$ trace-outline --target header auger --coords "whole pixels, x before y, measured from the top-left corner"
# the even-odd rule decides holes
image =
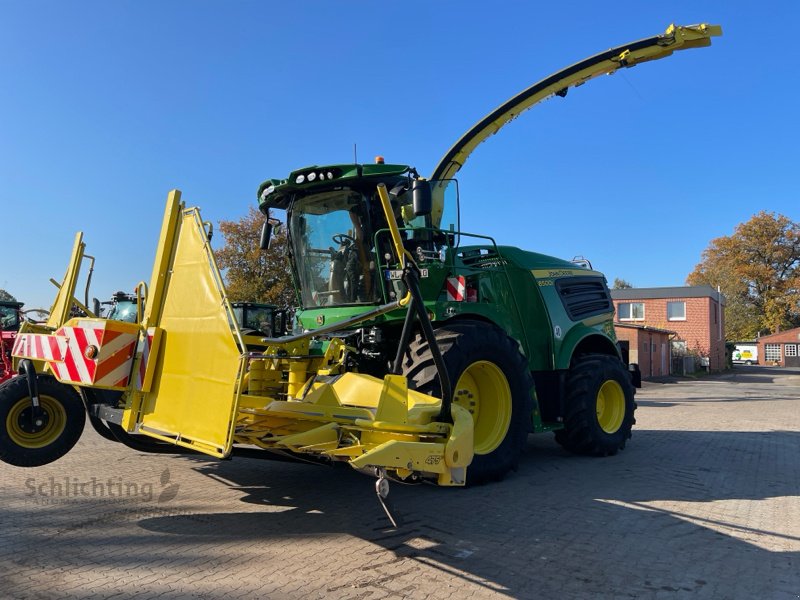
[[[242,326],[229,299],[198,209],[185,207],[177,190],[169,194],[150,282],[136,285],[136,322],[99,318],[73,297],[80,267],[88,259],[81,233],[76,237],[71,260],[46,324],[23,323],[12,352],[21,375],[0,386],[0,459],[16,466],[43,466],[68,452],[78,440],[86,416],[102,436],[150,452],[196,451],[213,456],[299,457],[319,463],[345,463],[379,477],[377,492],[384,499],[387,478],[452,486],[498,480],[515,468],[529,432],[555,431],[557,442],[575,453],[613,455],[630,439],[635,407],[631,373],[621,361],[613,329],[613,307],[604,276],[584,260],[576,263],[496,244],[493,238],[460,230],[457,183],[452,177],[479,143],[536,102],[605,73],[669,55],[676,50],[708,45],[718,26],[671,27],[667,33],[606,51],[538,82],[485,117],[445,155],[428,180],[410,166],[384,163],[311,166],[263,183],[258,190],[259,205],[266,217],[261,247],[267,247],[277,210],[284,211],[297,296],[296,321],[288,336]],[[77,306],[85,317],[69,318]]]

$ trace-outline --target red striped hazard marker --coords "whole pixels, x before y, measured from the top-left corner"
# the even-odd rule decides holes
[[[465,300],[466,288],[465,276],[449,277],[446,282],[447,292],[447,301],[455,301],[462,302]]]

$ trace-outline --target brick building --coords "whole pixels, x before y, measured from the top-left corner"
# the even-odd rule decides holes
[[[670,339],[674,332],[653,327],[616,322],[614,325],[617,338],[627,362],[638,364],[643,378],[667,376],[671,373],[671,358]]]
[[[671,352],[673,356],[696,354],[712,370],[723,370],[726,366],[724,330],[724,314],[725,298],[711,286],[698,286],[618,289],[610,291],[616,309],[615,321],[624,324],[636,325],[674,332],[671,341]]]
[[[800,328],[795,328],[786,331],[760,337],[757,341],[758,345],[758,363],[768,365],[791,366],[800,366]]]

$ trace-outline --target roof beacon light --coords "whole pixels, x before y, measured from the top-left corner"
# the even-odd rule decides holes
[[[384,157],[382,156],[376,156],[375,159],[375,163],[378,164],[384,164]]]

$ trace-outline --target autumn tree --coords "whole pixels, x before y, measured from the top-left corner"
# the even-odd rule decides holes
[[[245,301],[269,303],[282,307],[289,307],[295,305],[295,296],[288,257],[288,243],[284,226],[273,233],[269,249],[265,251],[260,249],[260,235],[265,216],[253,207],[250,207],[247,215],[236,221],[220,221],[219,228],[225,240],[224,246],[215,253],[220,268],[223,272],[229,297],[233,301]]]
[[[737,226],[732,235],[713,239],[703,253],[701,261],[687,278],[687,283],[691,285],[708,284],[721,289],[727,299],[726,314],[726,335],[728,339],[737,340],[752,339],[761,331],[774,332],[800,325],[800,225],[785,216],[762,211],[748,221]]]
[[[626,280],[619,278],[615,278],[612,285],[612,289],[618,290],[621,289],[631,289],[634,287],[631,283]]]

